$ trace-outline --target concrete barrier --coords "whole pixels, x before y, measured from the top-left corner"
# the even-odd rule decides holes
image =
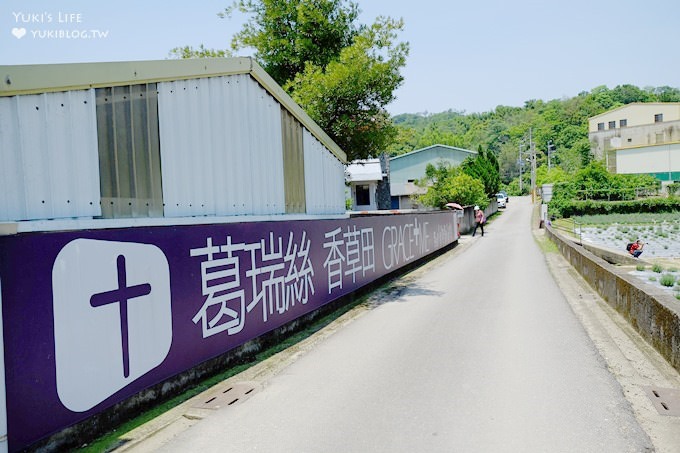
[[[680,371],[680,302],[664,291],[642,285],[631,276],[558,233],[548,225],[545,232],[556,244],[562,254],[581,275],[600,295],[607,303],[615,309],[636,329],[638,333],[660,353],[676,370]]]
[[[608,262],[608,263],[616,265],[630,265],[635,266],[638,264],[643,264],[648,265],[649,263],[639,258],[635,258],[629,253],[625,251],[616,251],[584,243],[582,245],[585,249]]]
[[[0,391],[7,404],[0,404],[0,453],[5,439],[8,451],[64,451],[74,449],[140,412],[170,398],[226,366],[250,359],[264,342],[275,342],[310,321],[321,311],[341,300],[349,302],[356,292],[452,246],[459,239],[453,212],[431,212],[346,218],[179,225],[145,225],[125,227],[25,232],[0,237],[0,300],[4,387],[0,378]]]
[[[459,232],[462,234],[466,234],[471,233],[475,225],[475,214],[473,205],[464,206],[464,210],[459,222]],[[498,211],[498,206],[496,198],[489,200],[489,204],[484,210],[484,214],[487,218],[487,219]]]

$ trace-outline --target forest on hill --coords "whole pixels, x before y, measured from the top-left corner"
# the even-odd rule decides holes
[[[498,106],[493,112],[467,114],[453,110],[432,114],[401,114],[392,118],[397,128],[397,139],[386,151],[393,156],[436,144],[448,145],[473,150],[488,150],[494,153],[499,163],[502,182],[507,184],[519,175],[520,153],[525,153],[529,148],[530,132],[537,154],[537,163],[539,167],[547,163],[547,148],[552,145],[551,164],[560,168],[571,175],[592,161],[588,136],[588,118],[629,103],[644,102],[680,102],[680,89],[667,86],[642,88],[626,84],[610,89],[605,86],[596,87],[589,92],[584,91],[573,97],[547,101],[539,100],[527,100],[523,107]]]

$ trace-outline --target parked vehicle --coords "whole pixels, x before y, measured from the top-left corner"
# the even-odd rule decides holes
[[[501,193],[497,193],[496,196],[497,200],[498,208],[505,208],[506,206],[506,197]]]
[[[503,191],[499,191],[498,194],[502,194],[505,198],[506,205],[508,202],[509,204],[509,197],[507,193],[508,192]]]

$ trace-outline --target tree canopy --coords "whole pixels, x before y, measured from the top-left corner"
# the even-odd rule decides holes
[[[459,168],[452,167],[445,162],[438,162],[437,165],[428,164],[426,168],[426,173],[425,177],[417,182],[420,187],[427,187],[427,192],[417,198],[423,205],[440,208],[444,208],[446,203],[453,202],[463,205],[479,205],[485,207],[488,205],[488,199],[485,193],[484,185],[480,180],[462,172]]]
[[[489,150],[483,150],[480,145],[477,156],[472,156],[467,158],[462,162],[461,167],[462,172],[482,182],[484,186],[484,190],[487,197],[490,197],[499,191],[501,182],[499,172],[499,167],[498,162],[493,152]]]
[[[493,153],[498,162],[501,182],[506,185],[519,177],[520,165],[526,164],[526,153],[529,148],[528,133],[532,128],[532,140],[537,152],[537,167],[546,166],[548,158],[546,151],[550,141],[555,148],[551,156],[551,165],[562,169],[568,174],[572,174],[590,163],[592,159],[590,152],[591,147],[588,137],[588,118],[632,102],[680,102],[680,89],[666,86],[641,88],[626,84],[610,89],[605,86],[599,86],[573,97],[547,101],[539,100],[527,100],[523,107],[498,106],[492,112],[466,114],[452,109],[439,113],[408,113],[395,116],[393,120],[397,130],[395,142],[386,149],[393,156],[426,146],[433,136],[443,143],[467,149],[476,149],[480,146]],[[525,178],[530,174],[524,166],[522,170]]]
[[[243,27],[232,39],[231,48],[235,51],[247,48],[254,48],[254,58],[267,71],[346,153],[349,160],[379,156],[391,144],[397,134],[390,116],[384,108],[394,99],[394,92],[404,82],[400,72],[405,64],[409,48],[408,43],[398,41],[398,33],[403,30],[403,21],[380,16],[371,26],[357,23],[359,11],[357,4],[346,0],[236,0],[219,15],[225,18],[237,10],[250,16]],[[174,48],[170,56],[182,58],[225,56],[231,51],[186,47]]]
[[[405,43],[395,43],[396,31],[403,29],[403,22],[380,17],[371,27],[364,28],[355,38],[353,43],[342,50],[337,60],[331,61],[325,68],[308,62],[305,70],[284,86],[289,93],[347,154],[349,160],[376,156],[383,152],[396,136],[396,130],[384,106],[394,99],[394,91],[404,81],[399,71],[404,64],[408,48]]]
[[[234,51],[250,48],[255,49],[254,57],[273,78],[282,86],[304,71],[306,64],[310,63],[318,67],[324,68],[332,61],[336,60],[344,48],[350,46],[361,28],[356,22],[359,13],[358,4],[341,0],[237,0],[220,15],[227,18],[234,10],[250,15],[250,19],[232,39],[231,46]]]

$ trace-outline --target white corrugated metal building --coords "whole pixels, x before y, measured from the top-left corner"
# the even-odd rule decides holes
[[[251,58],[234,58],[21,66],[0,66],[0,222],[39,221],[54,219],[78,219],[82,227],[83,220],[133,218],[146,224],[152,219],[193,219],[197,217],[272,216],[345,216],[344,185],[344,153]]]

